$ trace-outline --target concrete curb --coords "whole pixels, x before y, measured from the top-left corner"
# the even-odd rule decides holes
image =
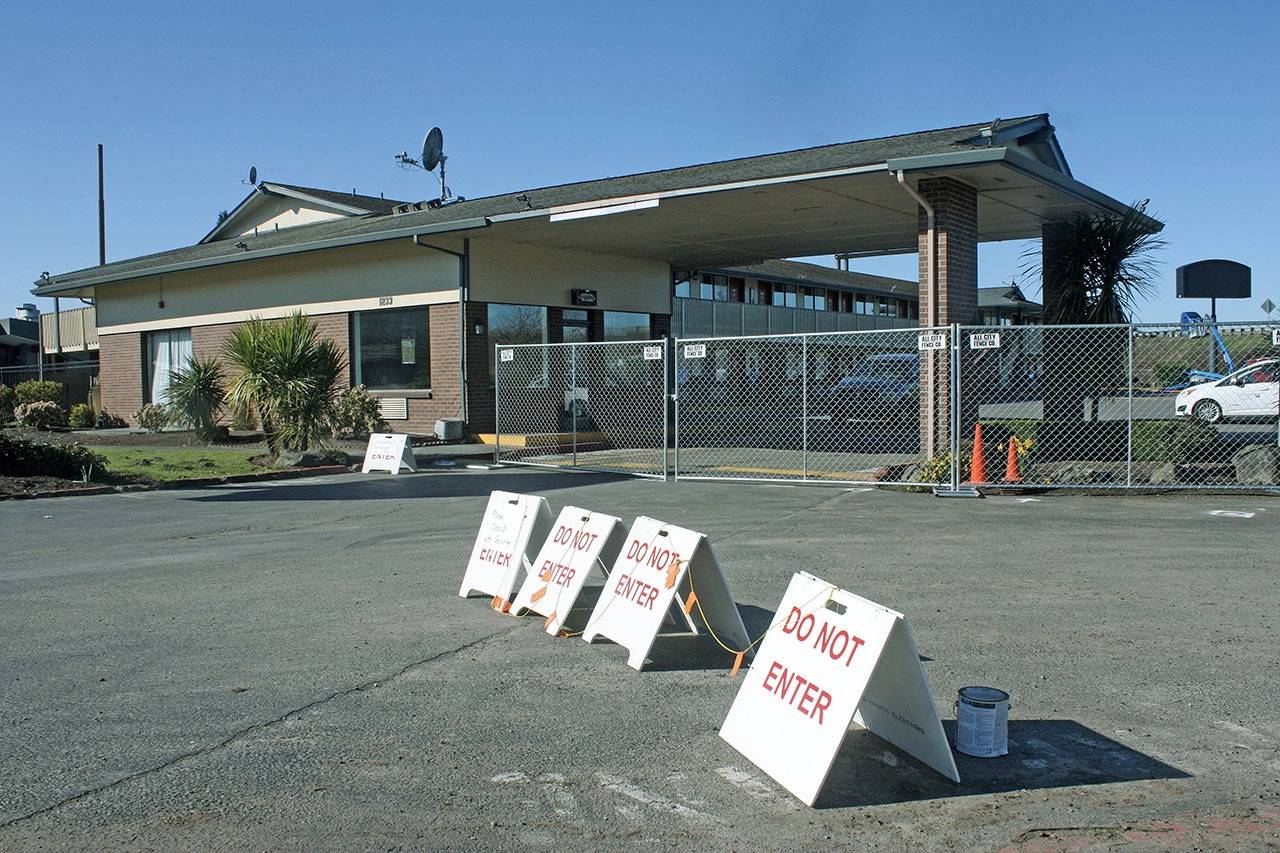
[[[52,490],[19,495],[0,495],[0,501],[81,496],[160,490],[169,490],[235,483],[260,482],[294,479],[323,475],[348,473],[357,466],[337,465],[306,467],[231,476],[188,479],[150,484],[129,484],[117,486],[95,486]]]

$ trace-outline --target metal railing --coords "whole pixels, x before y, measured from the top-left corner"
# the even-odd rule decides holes
[[[724,302],[677,297],[673,303],[672,332],[675,337],[723,337],[732,336],[899,329],[916,327],[920,321],[888,315],[854,314],[757,304]]]
[[[89,306],[63,310],[53,313],[45,313],[40,316],[42,344],[45,353],[89,351],[99,349],[99,340],[96,322],[96,307]]]
[[[504,463],[622,473],[666,480],[668,468],[667,371],[666,341],[648,341],[497,346],[495,357],[495,461]]]

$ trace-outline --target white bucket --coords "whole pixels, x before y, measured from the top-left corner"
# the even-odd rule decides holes
[[[996,757],[1008,754],[1008,730],[1009,694],[995,688],[979,686],[971,686],[959,689],[956,705],[957,720],[956,735],[956,750],[974,757]]]

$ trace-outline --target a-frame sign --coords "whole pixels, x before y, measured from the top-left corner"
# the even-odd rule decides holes
[[[495,490],[490,496],[479,532],[475,541],[459,593],[459,597],[466,597],[472,592],[479,592],[505,603],[509,601],[522,570],[527,569],[537,547],[544,541],[550,530],[552,518],[547,501],[539,496],[525,495]]]
[[[544,628],[548,634],[556,635],[564,625],[589,577],[597,570],[600,577],[606,578],[604,566],[612,565],[621,550],[626,532],[619,518],[601,513],[596,513],[573,506],[566,506],[562,510],[532,564],[531,569],[512,604],[511,612],[516,615],[531,611],[545,617]]]

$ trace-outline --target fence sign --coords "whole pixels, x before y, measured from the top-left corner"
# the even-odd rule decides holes
[[[546,500],[539,496],[523,495],[502,491],[493,491],[490,496],[459,593],[459,597],[466,597],[472,592],[479,592],[508,602],[522,568],[529,567],[533,551],[549,535],[552,519]]]
[[[637,670],[642,669],[660,629],[678,596],[683,606],[679,612],[692,632],[699,631],[691,615],[696,606],[706,627],[724,643],[736,649],[746,649],[749,641],[734,599],[711,546],[700,533],[643,516],[635,519],[582,636],[589,643],[601,635],[628,649],[628,665]]]
[[[959,775],[922,669],[908,622],[901,614],[839,588],[803,571],[794,575],[769,630],[721,728],[722,738],[809,806],[815,802],[851,725],[867,728],[957,783]]]
[[[935,350],[943,350],[947,348],[947,338],[945,333],[930,332],[930,333],[920,333],[917,338],[918,351]]]
[[[643,349],[643,359],[646,361],[659,361],[663,359],[663,347],[659,345],[646,345]]]
[[[969,335],[969,341],[970,349],[974,350],[997,349],[1001,347],[1000,335],[997,331],[996,333],[978,333]]]
[[[502,363],[510,362],[514,360],[514,351],[509,348],[499,350],[499,358]]]
[[[1272,346],[1280,346],[1280,329],[1272,329]]]
[[[393,474],[398,474],[403,466],[412,471],[419,471],[409,441],[409,436],[404,434],[371,434],[369,440],[361,472],[366,473],[373,471],[387,471]]]
[[[706,344],[686,344],[684,347],[684,358],[689,359],[705,358],[706,354]]]
[[[567,505],[562,509],[553,527],[534,560],[532,566],[512,605],[511,612],[519,616],[526,610],[545,616],[544,628],[548,634],[556,635],[567,620],[582,589],[595,568],[610,565],[615,561],[624,542],[625,530],[619,518]]]

